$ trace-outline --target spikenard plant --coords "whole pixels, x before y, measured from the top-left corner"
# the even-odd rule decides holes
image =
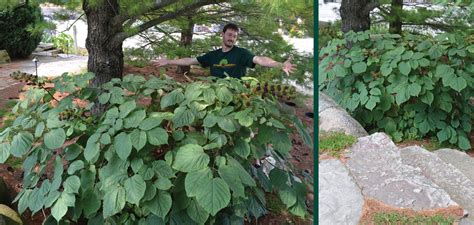
[[[23,188],[16,198],[19,212],[23,213],[28,208],[34,213],[44,209],[51,209],[51,214],[45,222],[54,224],[58,221],[99,224],[243,224],[244,218],[259,217],[265,213],[265,192],[276,191],[291,213],[302,217],[306,215],[305,199],[307,190],[305,184],[294,180],[294,176],[281,165],[275,165],[267,177],[262,168],[253,167],[254,161],[270,154],[278,159],[287,156],[292,146],[288,124],[295,124],[309,145],[311,140],[298,118],[280,111],[276,102],[251,94],[247,99],[240,96],[249,94],[250,90],[238,80],[232,78],[186,84],[181,84],[169,79],[152,78],[148,80],[141,76],[128,75],[122,79],[115,79],[103,85],[100,95],[87,85],[94,75],[87,73],[71,77],[64,75],[54,80],[54,89],[31,88],[13,110],[19,114],[13,125],[0,134],[0,162],[4,162],[11,155],[25,158],[23,165],[24,173]],[[98,118],[87,116],[92,104],[84,108],[79,108],[78,99],[92,102],[96,99],[107,106],[105,113]],[[49,101],[54,91],[70,93],[54,105]],[[52,165],[53,173],[45,175],[47,164]]]
[[[362,123],[365,128],[372,131],[382,130],[389,134],[397,141],[404,139],[431,136],[436,136],[440,142],[455,144],[464,150],[471,149],[468,137],[472,127],[472,118],[473,106],[469,99],[473,97],[474,77],[474,43],[472,38],[455,34],[442,34],[432,38],[425,36],[407,35],[403,37],[389,34],[375,35],[368,32],[352,33],[346,34],[345,39],[334,40],[320,52],[319,78],[320,90],[325,91],[353,114],[358,121]]]

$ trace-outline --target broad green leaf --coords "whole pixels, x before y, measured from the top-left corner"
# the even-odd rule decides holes
[[[165,178],[171,178],[175,177],[175,175],[170,165],[166,162],[162,160],[157,160],[152,163],[153,165],[153,169],[160,179],[161,177]]]
[[[75,173],[75,172],[84,168],[84,162],[81,160],[77,160],[73,162],[68,166],[68,168],[67,173],[71,175]]]
[[[206,168],[192,172],[186,174],[185,183],[185,187],[186,193],[188,197],[195,197],[197,193],[201,188],[202,190],[202,186],[211,181],[212,177],[212,173],[208,167],[206,167]]]
[[[9,143],[1,143],[0,146],[0,163],[2,163],[2,164],[9,158],[10,154],[10,149],[11,147]]]
[[[184,172],[192,172],[201,169],[206,168],[208,165],[210,160],[208,155],[203,150],[202,146],[194,144],[188,144],[179,148],[176,154],[176,156],[172,167],[177,170]]]
[[[372,95],[376,95],[377,96],[382,94],[381,90],[378,88],[373,88],[370,90],[370,94]]]
[[[74,194],[74,193],[78,193],[81,183],[79,177],[74,175],[73,176],[69,176],[64,182],[63,184],[64,190],[64,192]]]
[[[365,105],[365,107],[371,111],[373,110],[378,102],[380,102],[380,98],[377,96],[370,96],[369,99]]]
[[[155,215],[161,218],[165,218],[166,214],[167,215],[171,208],[172,204],[172,199],[170,194],[166,191],[158,191],[158,193],[151,201],[143,203],[146,208]]]
[[[387,64],[382,64],[381,68],[381,72],[383,76],[387,76],[391,74],[393,69]]]
[[[97,212],[99,209],[101,205],[101,201],[97,193],[91,189],[88,190],[82,195],[84,200],[83,199],[83,203],[84,213],[87,218],[88,217]]]
[[[126,102],[125,102],[119,106],[119,110],[120,112],[119,117],[123,119],[124,118],[137,107],[135,100],[130,100]]]
[[[288,174],[284,171],[280,169],[276,168],[275,168],[271,170],[269,175],[270,181],[272,185],[273,186],[278,188],[281,189],[285,186],[288,181]]]
[[[398,68],[401,74],[405,75],[409,75],[409,74],[411,71],[411,65],[407,62],[401,62],[398,64]]]
[[[75,199],[74,195],[69,193],[63,192],[57,200],[53,207],[51,209],[51,215],[58,221],[60,221],[64,216],[68,210],[68,207],[73,207],[75,203]]]
[[[121,212],[125,205],[126,201],[126,194],[124,188],[121,186],[117,186],[113,188],[111,188],[105,193],[103,205],[103,214],[104,218],[107,218],[112,216],[120,212]]]
[[[167,132],[163,128],[159,127],[156,128],[147,132],[147,137],[150,144],[157,146],[161,145],[168,144],[168,140],[169,136]]]
[[[218,126],[223,130],[227,132],[231,133],[236,131],[236,128],[232,120],[226,117],[220,117],[218,120]]]
[[[205,223],[209,217],[209,213],[204,210],[196,201],[197,200],[191,200],[189,206],[186,210],[187,213],[192,220],[199,224],[205,224]]]
[[[465,137],[460,135],[459,137],[458,135],[458,145],[462,150],[466,150],[471,149],[471,145],[470,144],[469,139],[468,139]]]
[[[195,116],[191,110],[187,108],[177,108],[173,117],[172,121],[174,125],[174,128],[178,128],[184,126],[192,124],[195,118]]]
[[[289,135],[283,131],[279,131],[275,132],[272,132],[271,141],[272,144],[274,149],[283,155],[287,155],[291,149],[292,148],[292,144]]]
[[[206,127],[212,127],[218,122],[219,118],[214,115],[215,114],[210,113],[204,118],[203,122],[203,126]]]
[[[235,153],[244,159],[247,159],[250,153],[250,146],[247,142],[240,138],[235,141],[234,150]]]
[[[216,97],[215,92],[213,89],[209,88],[205,89],[204,88],[203,93],[204,101],[208,103],[214,103]]]
[[[229,165],[233,167],[237,172],[238,170],[239,177],[243,184],[247,186],[253,187],[256,186],[255,180],[251,177],[249,173],[245,170],[239,162],[233,158],[229,156],[227,156],[228,162]]]
[[[138,151],[140,150],[146,145],[147,141],[147,137],[146,132],[135,129],[130,133],[130,137],[132,144],[133,147]]]
[[[89,162],[93,162],[91,161],[96,158],[96,157],[99,153],[100,148],[100,144],[96,142],[91,142],[88,140],[86,147],[84,151],[84,155],[85,159]]]
[[[141,122],[139,126],[140,129],[146,131],[150,130],[160,125],[163,120],[162,118],[154,117],[149,117],[142,121]]]
[[[146,114],[145,110],[137,110],[139,111],[135,111],[128,115],[124,120],[124,128],[133,128],[138,127],[139,124],[145,119],[146,115]]]
[[[138,172],[142,167],[144,164],[142,159],[140,158],[135,158],[131,161],[131,165],[130,165],[134,173],[138,173]]]
[[[109,93],[102,93],[98,98],[100,104],[106,104],[109,100],[111,96],[111,94]]]
[[[289,208],[295,204],[297,200],[297,198],[295,190],[292,188],[287,186],[287,187],[284,188],[279,190],[278,193],[280,198],[285,205]]]
[[[37,138],[40,137],[43,133],[45,127],[45,123],[42,121],[39,123],[38,123],[35,129],[35,134],[33,135]]]
[[[59,148],[64,144],[66,136],[64,129],[60,128],[56,128],[58,129],[54,129],[49,132],[45,134],[44,139],[45,146],[52,150]]]
[[[448,65],[442,64],[438,64],[436,68],[435,76],[438,77],[448,76],[449,77],[453,76],[455,70]]]
[[[169,190],[173,185],[169,179],[168,178],[160,177],[157,181],[156,180],[154,184],[157,189],[162,190]]]
[[[446,128],[441,130],[437,133],[438,140],[440,143],[445,141],[449,139],[450,135],[449,129]]]
[[[294,215],[298,216],[302,218],[306,215],[306,208],[304,204],[305,203],[301,203],[298,201],[294,206],[290,208],[290,212]]]
[[[13,137],[13,142],[12,140],[10,151],[13,156],[18,157],[22,157],[30,148],[32,144],[34,139],[32,134],[26,131],[22,131]]]
[[[239,173],[234,167],[226,165],[222,166],[218,169],[218,172],[220,176],[228,185],[233,192],[235,197],[244,197],[245,195],[244,190],[245,192],[244,187],[240,178]]]
[[[426,104],[431,105],[432,101],[433,103],[434,97],[434,96],[432,92],[426,92],[426,94],[422,96],[421,97],[421,101]]]
[[[135,174],[135,175],[125,180],[124,185],[124,186],[126,193],[126,201],[133,204],[139,205],[140,200],[141,200],[145,193],[146,188],[146,184],[142,177],[138,174]]]
[[[239,124],[246,127],[250,127],[253,123],[253,119],[252,117],[248,115],[251,110],[250,108],[245,109],[247,110],[236,112],[234,118],[238,120]]]
[[[101,144],[106,145],[110,144],[111,142],[111,138],[109,134],[108,133],[104,133],[101,135],[100,142]]]
[[[213,216],[214,216],[222,209],[228,206],[231,198],[230,191],[228,186],[225,181],[220,178],[213,178],[211,181],[203,185],[198,191],[196,195],[196,199],[199,205],[205,210]]]
[[[126,161],[131,152],[132,148],[132,142],[129,135],[127,133],[123,132],[114,137],[114,144],[117,155],[123,160]]]
[[[221,87],[219,87],[216,92],[217,97],[220,101],[225,103],[226,105],[232,101],[233,97],[232,93],[227,87],[223,86]]]
[[[412,83],[408,85],[408,94],[412,96],[418,96],[421,91],[421,86],[417,83]]]
[[[202,93],[203,91],[202,84],[196,83],[192,83],[187,86],[185,92],[185,98],[188,100],[194,100],[199,97]]]
[[[345,77],[347,75],[347,71],[344,67],[339,64],[336,64],[333,68],[333,72],[335,73],[336,77]]]
[[[367,64],[363,62],[357,62],[352,65],[352,68],[353,72],[359,74],[357,73],[362,73],[366,71],[367,69]]]
[[[465,79],[462,77],[451,77],[449,82],[449,86],[458,92],[460,92],[467,87],[467,83]]]
[[[163,109],[169,106],[170,106],[174,105],[183,101],[185,97],[184,96],[181,89],[177,89],[162,97],[160,101],[160,105],[161,109]]]

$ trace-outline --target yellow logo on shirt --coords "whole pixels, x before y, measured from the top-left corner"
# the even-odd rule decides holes
[[[233,67],[237,65],[235,64],[229,64],[227,60],[228,59],[223,59],[221,60],[220,60],[219,64],[215,64],[212,66],[217,67],[223,67],[221,68],[228,67]]]

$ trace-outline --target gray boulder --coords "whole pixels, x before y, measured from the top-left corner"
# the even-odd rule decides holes
[[[348,114],[346,110],[337,105],[337,103],[324,93],[319,92],[319,110],[318,108],[319,116],[319,130],[329,132],[340,132],[357,137],[362,137],[368,135],[367,131],[353,118]]]
[[[346,167],[338,160],[330,159],[332,160],[324,160],[319,163],[319,196],[318,201],[319,213],[318,220],[320,225],[329,225],[346,224],[344,225],[358,224],[362,213],[362,209],[364,201],[360,190],[349,173]]]
[[[447,149],[440,149],[434,152],[437,156],[445,162],[450,164],[455,167],[459,170],[468,178],[472,181],[474,182],[474,158],[471,157],[465,153],[458,150],[453,149],[449,149],[445,148]]]
[[[364,198],[372,198],[393,207],[402,208],[407,208],[419,211],[438,209],[445,209],[449,207],[458,207],[458,204],[452,200],[446,191],[426,177],[420,169],[414,166],[403,164],[400,152],[390,138],[385,133],[376,133],[366,137],[359,138],[357,143],[350,148],[347,157],[346,165],[353,176],[356,182],[361,187]]]
[[[455,201],[470,213],[474,212],[474,183],[459,170],[454,166],[442,160],[435,154],[417,146],[410,146],[400,150],[403,163],[416,167],[421,169],[423,174],[445,190],[451,197]],[[440,155],[445,153],[439,153]]]

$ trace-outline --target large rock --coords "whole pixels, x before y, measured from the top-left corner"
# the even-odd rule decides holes
[[[404,164],[400,155],[400,151],[386,134],[382,133],[376,133],[370,136],[359,138],[357,143],[351,147],[346,155],[347,159],[346,164],[356,182],[361,188],[365,198],[372,198],[393,207],[401,207],[416,210],[414,211],[435,210],[441,210],[454,207],[459,208],[456,202],[452,200],[446,191],[423,175],[423,171],[416,167]]]
[[[342,108],[332,99],[324,93],[319,92],[319,110],[318,108],[319,116],[319,130],[329,132],[342,132],[348,135],[359,137],[367,136],[368,134],[363,127]]]
[[[363,198],[360,190],[349,173],[346,167],[338,160],[330,159],[332,160],[324,160],[319,163],[319,197],[318,202],[319,206],[319,216],[318,218],[319,224],[326,225],[332,225],[343,224],[345,225],[358,224],[361,216],[363,204]]]
[[[11,60],[9,55],[7,51],[5,50],[0,50],[0,64],[4,63],[8,63],[12,61]]]
[[[471,157],[465,153],[458,150],[450,149],[441,149],[434,152],[437,156],[445,162],[450,164],[455,167],[459,170],[468,178],[472,181],[474,182],[474,158]]]
[[[451,197],[455,201],[470,213],[474,213],[474,183],[459,170],[454,166],[445,162],[437,156],[437,155],[417,146],[410,146],[400,150],[403,163],[415,167],[420,168],[425,176],[429,178],[435,183],[444,189]]]
[[[318,113],[320,113],[325,110],[329,108],[339,108],[340,106],[330,97],[324,93],[323,92],[319,92],[318,107]]]

